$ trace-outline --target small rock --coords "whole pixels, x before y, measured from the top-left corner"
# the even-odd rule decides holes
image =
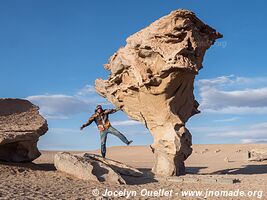
[[[207,153],[209,150],[210,149],[203,149],[205,150],[201,151],[201,154]]]
[[[214,151],[214,153],[218,153],[222,151],[219,149],[218,149]]]
[[[229,158],[227,157],[225,157],[224,160],[226,162],[230,162]]]

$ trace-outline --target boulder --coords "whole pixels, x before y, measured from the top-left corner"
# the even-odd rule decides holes
[[[104,68],[112,72],[107,80],[99,79],[95,80],[95,87],[97,92],[117,107],[124,105],[123,110],[131,119],[142,122],[150,131],[154,139],[154,143],[150,146],[155,156],[155,163],[153,169],[154,173],[161,176],[179,175],[185,173],[184,162],[192,152],[192,137],[185,125],[190,117],[200,112],[198,109],[199,103],[195,100],[193,92],[195,77],[201,68],[204,55],[207,49],[214,43],[216,39],[222,37],[222,35],[196,17],[193,12],[186,10],[176,10],[152,23],[147,27],[127,38],[125,46],[120,48],[114,55],[110,57],[109,61]]]
[[[253,149],[248,152],[248,161],[256,161],[260,162],[266,160],[267,160],[267,148],[256,148],[258,149]]]
[[[47,122],[39,113],[39,108],[30,102],[26,100],[18,99],[0,99],[0,160],[12,162],[28,162],[33,160],[37,158],[41,155],[37,147],[37,143],[40,136],[44,134],[48,131],[48,127]]]
[[[94,159],[85,158],[81,156],[71,154],[67,152],[56,153],[54,160],[54,164],[57,170],[61,171],[74,176],[80,179],[85,180],[90,180],[99,182],[103,182],[119,184],[125,184],[125,182],[123,178],[111,168],[109,166],[102,162]]]
[[[105,159],[98,155],[89,153],[85,153],[84,156],[86,158],[96,160],[101,162],[107,165],[113,169],[113,170],[122,175],[137,177],[139,177],[143,176],[143,173],[137,169],[120,162],[111,159],[105,158]]]

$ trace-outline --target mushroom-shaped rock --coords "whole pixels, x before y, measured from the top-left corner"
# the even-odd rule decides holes
[[[109,60],[109,62],[104,67],[112,72],[107,80],[97,79],[95,83],[97,92],[108,100],[117,107],[124,105],[123,110],[129,117],[135,120],[143,122],[145,126],[149,129],[154,138],[154,142],[151,147],[155,155],[155,164],[153,168],[153,172],[158,175],[166,176],[183,174],[185,171],[184,162],[192,152],[191,145],[192,144],[190,132],[186,129],[185,124],[191,116],[199,112],[197,108],[199,104],[195,99],[193,93],[195,76],[202,67],[202,63],[205,52],[215,41],[218,38],[222,37],[222,35],[198,19],[193,12],[186,10],[176,10],[152,23],[147,27],[127,38],[127,44],[119,49]]]
[[[37,147],[37,143],[40,136],[46,133],[48,129],[47,121],[39,114],[39,108],[26,100],[18,99],[0,99],[0,160],[12,162],[26,162],[31,161],[35,159],[41,155]]]

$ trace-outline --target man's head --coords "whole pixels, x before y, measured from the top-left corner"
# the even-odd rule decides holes
[[[95,111],[96,112],[100,113],[104,110],[103,109],[101,105],[97,105]]]

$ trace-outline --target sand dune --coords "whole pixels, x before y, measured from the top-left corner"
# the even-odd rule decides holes
[[[53,158],[56,151],[42,151],[42,156],[32,163],[13,164],[0,162],[0,199],[98,199],[91,194],[94,189],[98,189],[101,194],[108,190],[113,192],[117,190],[122,191],[137,191],[137,196],[132,195],[129,199],[156,199],[156,197],[145,195],[143,198],[140,194],[144,189],[154,191],[154,190],[169,191],[173,190],[176,194],[173,193],[171,197],[159,197],[169,199],[204,199],[204,194],[207,190],[222,191],[244,191],[247,195],[251,195],[254,191],[254,197],[216,197],[212,196],[205,199],[261,199],[267,199],[267,162],[248,162],[246,159],[247,151],[254,148],[267,147],[267,144],[238,144],[232,145],[229,144],[225,145],[193,145],[193,153],[186,162],[186,167],[187,174],[182,178],[210,177],[211,179],[220,178],[234,178],[240,181],[234,184],[202,183],[192,183],[185,182],[179,183],[171,182],[164,180],[156,180],[151,177],[147,178],[135,178],[127,177],[127,181],[129,185],[111,185],[100,183],[82,181],[70,176],[56,171],[53,165]],[[153,165],[153,155],[148,146],[130,146],[128,147],[112,147],[108,149],[107,157],[117,160],[141,169],[149,175],[149,171]],[[181,191],[194,190],[203,191],[202,197],[181,197]],[[85,152],[73,152],[78,154],[82,154]],[[109,199],[115,199],[119,198],[113,196]],[[99,151],[91,151],[95,153],[99,153]],[[262,195],[257,191],[263,191]],[[123,195],[120,199],[126,199]]]

